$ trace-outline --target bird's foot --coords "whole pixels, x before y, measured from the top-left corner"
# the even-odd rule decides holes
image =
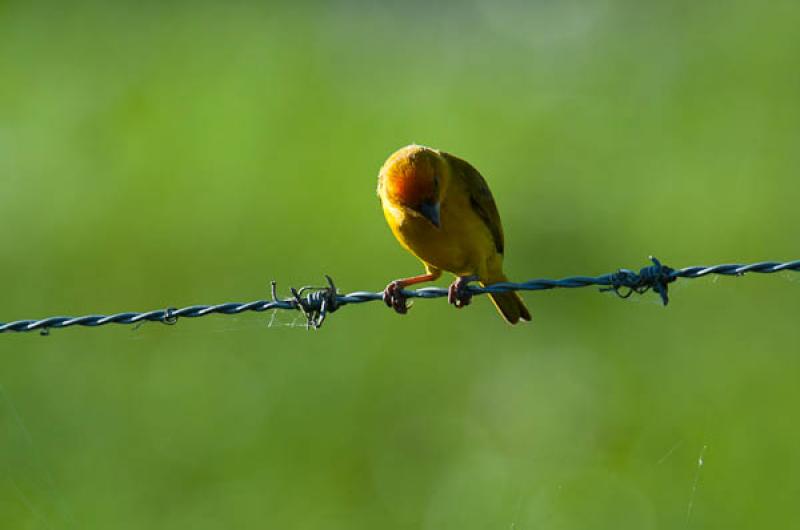
[[[448,302],[457,308],[460,309],[470,304],[473,295],[467,288],[469,283],[477,279],[475,276],[467,276],[463,277],[459,277],[448,287]]]
[[[383,292],[383,300],[386,305],[400,314],[406,314],[408,310],[408,306],[406,302],[407,298],[402,292],[403,284],[399,281],[393,281],[387,285]]]

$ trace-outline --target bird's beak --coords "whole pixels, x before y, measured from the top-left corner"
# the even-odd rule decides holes
[[[426,201],[422,203],[418,211],[436,227],[439,228],[440,226],[440,206],[439,202]]]

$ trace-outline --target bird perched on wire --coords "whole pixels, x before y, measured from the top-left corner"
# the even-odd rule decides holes
[[[486,182],[478,170],[467,162],[453,155],[425,146],[409,145],[393,153],[384,164],[379,175],[378,192],[387,222],[400,244],[421,260],[425,266],[426,274],[395,280],[388,284],[383,294],[384,303],[403,315],[408,309],[402,289],[408,286],[438,279],[443,271],[455,274],[457,278],[449,287],[448,301],[459,309],[470,304],[471,293],[466,289],[469,282],[478,280],[482,286],[508,280],[503,272],[504,236],[497,207]],[[531,316],[517,292],[488,294],[503,318],[511,324],[531,320]]]

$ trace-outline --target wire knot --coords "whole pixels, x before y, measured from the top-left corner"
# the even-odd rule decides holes
[[[307,322],[307,328],[319,329],[322,325],[327,315],[336,311],[339,307],[337,292],[334,282],[330,276],[324,275],[329,285],[324,287],[305,286],[299,289],[291,288],[293,306],[305,315]]]
[[[611,287],[601,289],[601,291],[612,291],[621,298],[628,298],[632,293],[642,294],[653,288],[660,295],[663,305],[667,305],[669,301],[668,294],[668,284],[675,281],[674,270],[662,264],[657,258],[649,256],[653,264],[643,268],[637,273],[628,269],[620,269],[610,277]]]

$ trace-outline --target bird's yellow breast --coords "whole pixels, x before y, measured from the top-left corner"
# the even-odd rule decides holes
[[[501,259],[494,246],[492,236],[482,219],[474,212],[469,201],[469,195],[455,182],[441,202],[441,225],[438,229],[430,221],[400,205],[394,203],[382,196],[383,211],[388,223],[399,242],[412,253],[429,266],[463,276],[476,274],[486,278],[488,270],[494,268]]]

